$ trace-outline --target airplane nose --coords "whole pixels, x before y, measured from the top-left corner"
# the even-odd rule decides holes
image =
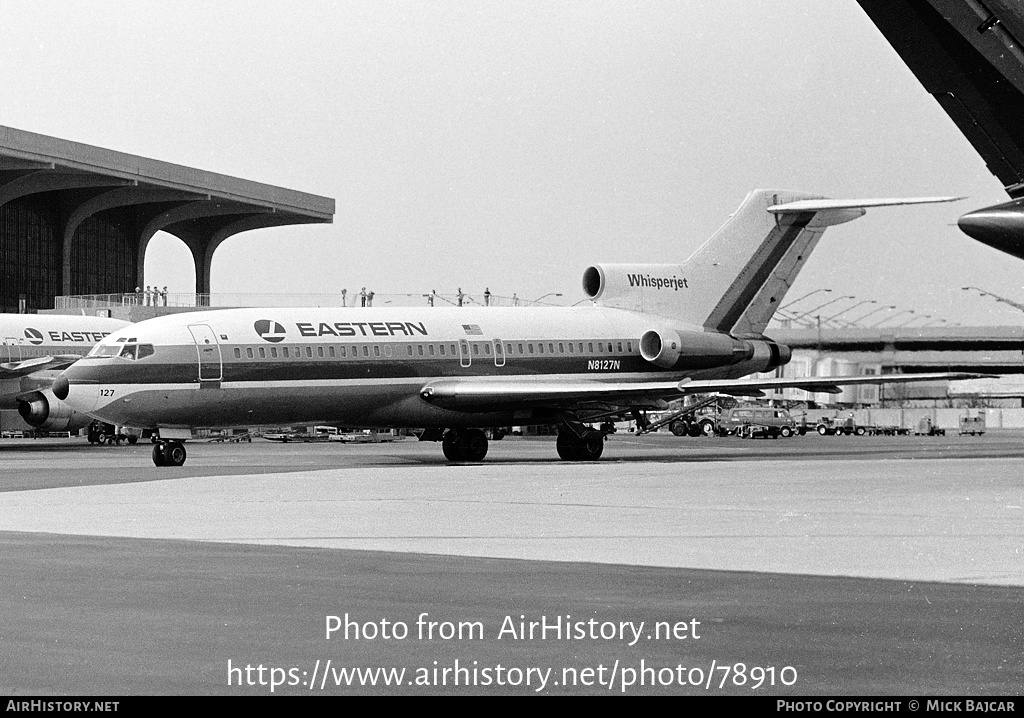
[[[977,210],[959,218],[958,225],[963,232],[978,241],[1011,255],[1024,259],[1024,199]]]
[[[66,376],[62,372],[54,381],[51,387],[53,394],[59,399],[63,401],[67,399],[70,388],[69,382]]]

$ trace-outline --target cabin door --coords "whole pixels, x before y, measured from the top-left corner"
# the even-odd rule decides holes
[[[0,358],[6,362],[15,363],[21,361],[21,344],[20,340],[14,337],[6,337],[4,340],[4,351]]]
[[[198,377],[200,382],[213,381],[220,381],[222,377],[222,359],[221,350],[215,333],[209,325],[201,324],[188,326],[196,344],[198,355]]]

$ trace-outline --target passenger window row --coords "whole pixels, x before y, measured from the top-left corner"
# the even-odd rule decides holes
[[[307,358],[332,359],[396,357],[408,358],[446,356],[459,357],[458,345],[451,343],[390,344],[356,345],[281,346],[235,347],[233,351],[235,359],[247,358],[252,359],[294,359]],[[572,355],[597,354],[633,354],[632,341],[604,342],[539,342],[505,342],[503,346],[505,356],[525,356],[551,354]],[[473,357],[492,357],[496,353],[500,356],[502,347],[492,348],[491,342],[471,342],[470,346]]]

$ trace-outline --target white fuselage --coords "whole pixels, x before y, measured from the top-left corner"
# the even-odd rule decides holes
[[[638,339],[654,327],[704,335],[700,328],[675,326],[671,319],[609,308],[421,308],[234,309],[175,315],[142,322],[111,335],[86,358],[67,371],[69,403],[108,422],[135,427],[208,427],[330,423],[352,426],[409,427],[455,427],[539,423],[550,420],[550,414],[529,405],[481,413],[442,408],[422,399],[419,391],[432,380],[470,378],[476,381],[554,382],[634,382],[744,376],[761,368],[748,363],[710,366],[698,356],[689,365],[664,369],[642,358]]]

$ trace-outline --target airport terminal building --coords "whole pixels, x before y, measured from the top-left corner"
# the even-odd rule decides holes
[[[229,237],[248,230],[294,224],[332,222],[335,206],[333,199],[0,126],[0,258],[3,264],[0,285],[0,312],[34,312],[53,308],[55,296],[130,293],[146,285],[143,271],[146,246],[159,230],[179,237],[191,251],[195,262],[197,295],[210,293],[210,265],[216,248]]]
[[[958,326],[919,328],[780,329],[770,333],[773,338],[791,347],[793,359],[778,371],[779,376],[792,377],[877,375],[956,371],[998,375],[998,378],[963,382],[923,382],[916,384],[879,386],[871,385],[843,387],[839,394],[807,394],[797,389],[783,389],[771,398],[792,401],[810,400],[821,406],[878,407],[917,404],[937,406],[960,402],[1020,407],[1024,398],[1024,329],[1020,326]]]

